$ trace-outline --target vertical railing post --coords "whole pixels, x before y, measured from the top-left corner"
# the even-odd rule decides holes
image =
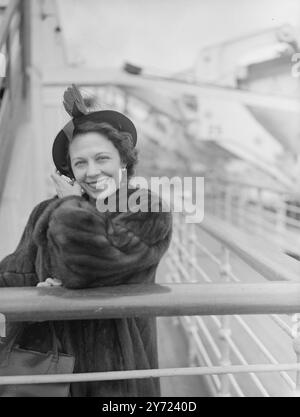
[[[5,338],[6,336],[6,319],[5,315],[0,313],[0,338]]]
[[[182,232],[181,221],[182,221],[180,213],[178,213],[177,216],[177,228],[176,235],[177,241],[176,252],[175,252],[178,262],[182,263],[182,254],[181,245],[180,245],[182,241]],[[182,274],[179,270],[179,274],[181,278],[182,276]]]
[[[181,263],[184,268],[188,273],[190,269],[190,265],[189,260],[187,257],[184,252],[184,249],[188,250],[189,245],[188,226],[188,225],[184,223],[184,216],[181,215],[181,225],[180,223],[181,237],[180,243],[181,251]]]
[[[228,185],[224,187],[225,191],[225,220],[231,223],[232,217],[232,187],[229,185]]]
[[[244,211],[245,209],[244,204],[244,200],[243,189],[240,189],[237,195],[237,207],[238,213],[237,217],[238,221],[238,226],[242,228],[245,226],[245,215]]]
[[[211,203],[210,207],[212,214],[216,215],[216,184],[215,180],[211,180],[210,184],[211,196]]]
[[[194,317],[186,317],[186,318],[188,325],[188,362],[190,367],[193,367],[198,365],[197,360],[197,354],[198,350],[195,341],[195,335],[198,330],[197,327]]]
[[[30,21],[30,16],[31,4],[30,0],[21,0],[19,6],[21,19],[20,34],[21,49],[22,71],[23,83],[22,87],[22,91],[23,97],[26,97],[28,90],[29,76],[28,78],[27,69],[31,63],[31,48],[30,50],[31,44]]]
[[[284,232],[286,228],[287,207],[286,203],[284,199],[284,196],[282,196],[283,199],[280,203],[279,207],[277,208],[276,219],[276,230],[278,234],[280,234]]]
[[[191,223],[187,226],[189,228],[188,239],[188,244],[187,248],[189,255],[190,253],[189,271],[191,282],[197,282],[196,271],[195,267],[194,266],[196,263],[196,243],[195,245],[196,237],[196,228],[195,224]]]
[[[173,257],[175,257],[177,262],[184,266],[188,265],[188,261],[184,262],[185,257],[183,252],[181,248],[183,244],[186,244],[187,239],[185,236],[185,230],[183,230],[184,216],[180,213],[174,213],[173,220],[174,227],[173,230],[173,239],[175,239],[177,244],[172,247],[173,253]],[[184,281],[185,279],[181,271],[171,258],[171,261],[175,271],[176,277],[175,282],[179,283]],[[178,326],[182,323],[182,317],[173,316],[172,321],[173,325]]]
[[[238,224],[237,223],[237,197],[238,193],[236,188],[233,184],[232,186],[231,192],[232,206],[232,212],[231,223],[234,225]]]
[[[12,62],[11,45],[12,47],[11,38],[11,26],[9,25],[5,44],[7,61],[6,74],[6,86],[10,99],[11,103],[13,99],[12,83],[13,83],[12,77],[13,73]]]
[[[222,218],[224,207],[222,192],[222,184],[219,182],[218,181],[216,186],[217,188],[217,204],[216,209],[217,207],[217,213],[220,218]]]
[[[258,188],[257,191],[257,230],[259,234],[262,234],[263,232],[264,214],[264,210],[262,192],[263,192],[261,188]]]
[[[221,366],[227,366],[231,364],[230,357],[230,346],[228,340],[231,335],[230,320],[230,316],[222,316],[221,321],[221,327],[219,331],[220,345],[220,350],[221,354],[220,363]],[[220,266],[220,274],[222,282],[230,282],[230,277],[231,267],[229,257],[229,250],[223,246],[222,251],[222,262]],[[225,374],[220,376],[220,380],[221,384],[218,396],[223,397],[227,397],[231,396],[230,391],[230,382],[229,375]]]
[[[296,360],[299,365],[300,363],[300,331],[299,333],[300,327],[300,315],[299,313],[292,315],[293,328],[292,326],[293,340],[293,346],[296,356]],[[296,371],[296,380],[295,387],[294,396],[300,396],[300,370]]]

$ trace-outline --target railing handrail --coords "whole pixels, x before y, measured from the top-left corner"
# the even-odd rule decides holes
[[[200,284],[165,284],[127,285],[79,290],[71,290],[60,287],[44,288],[1,288],[0,295],[0,313],[4,315],[8,322],[26,321],[69,320],[99,319],[133,317],[199,315],[265,314],[280,313],[292,314],[300,312],[300,284],[286,283]]]
[[[204,219],[199,225],[200,228],[224,245],[255,270],[268,280],[273,281],[287,281],[300,282],[300,263],[291,257],[281,252],[277,246],[273,245],[269,242],[266,244],[266,240],[259,236],[253,236],[248,234],[234,226],[212,215],[205,215]]]
[[[286,364],[265,364],[243,365],[202,366],[171,368],[149,369],[138,370],[116,371],[95,372],[71,374],[37,375],[4,376],[0,378],[0,386],[5,385],[41,384],[56,383],[69,383],[82,382],[107,381],[137,379],[164,377],[192,376],[219,375],[230,374],[261,373],[271,372],[276,373],[284,370],[289,371],[300,371],[300,364],[295,364],[288,363]]]
[[[280,195],[295,195],[298,193],[291,191],[293,190],[287,190],[282,187],[280,187],[265,185],[254,183],[243,181],[238,181],[233,179],[223,178],[216,176],[214,177],[205,177],[205,181],[218,182],[225,184],[227,184],[234,187],[243,187],[252,189],[256,189],[260,191],[270,191],[276,193]]]
[[[8,4],[7,8],[3,16],[3,19],[1,23],[0,30],[0,50],[6,41],[9,31],[10,24],[13,17],[20,3],[20,0],[10,0]]]

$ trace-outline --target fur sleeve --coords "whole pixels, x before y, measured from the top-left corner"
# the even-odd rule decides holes
[[[33,210],[26,225],[20,241],[15,251],[11,254],[5,257],[0,263],[0,287],[14,287],[35,286],[39,281],[36,274],[35,265],[37,251],[37,247],[32,236],[35,225],[39,217],[46,207],[53,199],[44,201],[36,206]]]
[[[46,210],[37,225],[34,236],[37,244],[46,246],[50,257],[52,276],[62,281],[64,286],[68,288],[82,288],[94,286],[126,284],[135,273],[139,273],[157,265],[168,247],[171,239],[172,221],[170,212],[159,211],[159,200],[155,199],[149,202],[149,208],[156,206],[156,211],[118,213],[114,215],[99,212],[91,204],[80,197],[69,197],[61,199],[55,210]]]

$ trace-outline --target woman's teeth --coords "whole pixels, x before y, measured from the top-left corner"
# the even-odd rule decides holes
[[[96,188],[98,189],[102,189],[107,185],[110,178],[108,177],[103,177],[99,179],[96,184]]]
[[[86,184],[91,188],[95,190],[102,189],[103,189],[107,183],[109,177],[101,177],[101,178],[96,181],[94,181]]]

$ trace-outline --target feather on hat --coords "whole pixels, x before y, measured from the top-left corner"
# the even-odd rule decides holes
[[[88,114],[88,110],[86,106],[79,90],[75,84],[72,84],[72,87],[66,88],[68,89],[64,92],[63,103],[65,109],[70,116],[74,118],[78,118]]]

